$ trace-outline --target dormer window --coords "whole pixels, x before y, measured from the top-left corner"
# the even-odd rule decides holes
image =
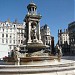
[[[14,27],[15,29],[15,24]]]
[[[8,23],[6,26],[8,27]]]
[[[3,26],[4,28],[4,23]]]

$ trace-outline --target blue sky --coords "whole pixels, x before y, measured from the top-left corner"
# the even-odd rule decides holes
[[[56,43],[57,43],[58,37],[56,36],[58,36],[57,32],[58,34],[58,29],[62,29],[63,30],[68,27],[68,25],[69,23],[74,21],[75,19],[75,13],[74,15],[75,11],[75,7],[74,9],[75,5],[75,0],[0,0],[0,21],[4,21],[2,22],[6,21],[9,17],[12,23],[15,19],[18,19],[18,22],[22,23],[24,18],[27,13],[27,5],[32,1],[36,4],[38,8],[37,7],[37,12],[41,14],[42,16],[42,18],[40,24],[41,26],[45,24],[49,24],[47,25],[49,26],[51,31],[51,35],[54,36],[55,42]]]

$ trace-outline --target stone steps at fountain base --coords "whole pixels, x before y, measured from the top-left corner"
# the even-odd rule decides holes
[[[18,65],[20,66],[14,65],[1,65],[0,68],[0,75],[75,75],[75,63],[67,63],[65,64],[51,65],[43,65],[39,66],[35,65],[37,66],[30,65],[32,66],[26,65],[20,65],[22,66]]]
[[[75,68],[69,67],[71,68],[67,68],[59,69],[61,68],[57,69],[58,68],[54,69],[56,68],[51,69],[53,68],[49,69],[50,68],[46,69],[48,68],[44,69],[46,68],[42,69],[30,69],[26,70],[28,69],[24,69],[16,70],[18,69],[12,70],[7,70],[9,71],[5,70],[7,71],[3,70],[5,71],[0,71],[0,75],[43,75],[41,74],[46,75],[56,75],[60,74],[58,75],[70,75],[68,74],[73,75],[75,75]],[[62,73],[63,73],[64,74],[62,74]],[[58,73],[58,74],[57,74],[57,73]]]

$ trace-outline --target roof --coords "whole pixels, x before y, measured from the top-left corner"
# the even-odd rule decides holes
[[[74,26],[75,26],[75,21],[72,22],[68,24],[69,27]]]
[[[28,10],[30,7],[36,7],[37,8],[36,4],[32,2],[27,6]]]

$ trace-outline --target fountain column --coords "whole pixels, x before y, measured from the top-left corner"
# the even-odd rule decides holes
[[[38,30],[39,38],[38,36],[39,40],[38,38],[40,44],[41,43],[42,43],[41,39],[40,28],[40,22],[38,22]]]
[[[29,22],[28,29],[28,43],[31,43],[31,31],[30,33],[31,29],[31,22]]]

